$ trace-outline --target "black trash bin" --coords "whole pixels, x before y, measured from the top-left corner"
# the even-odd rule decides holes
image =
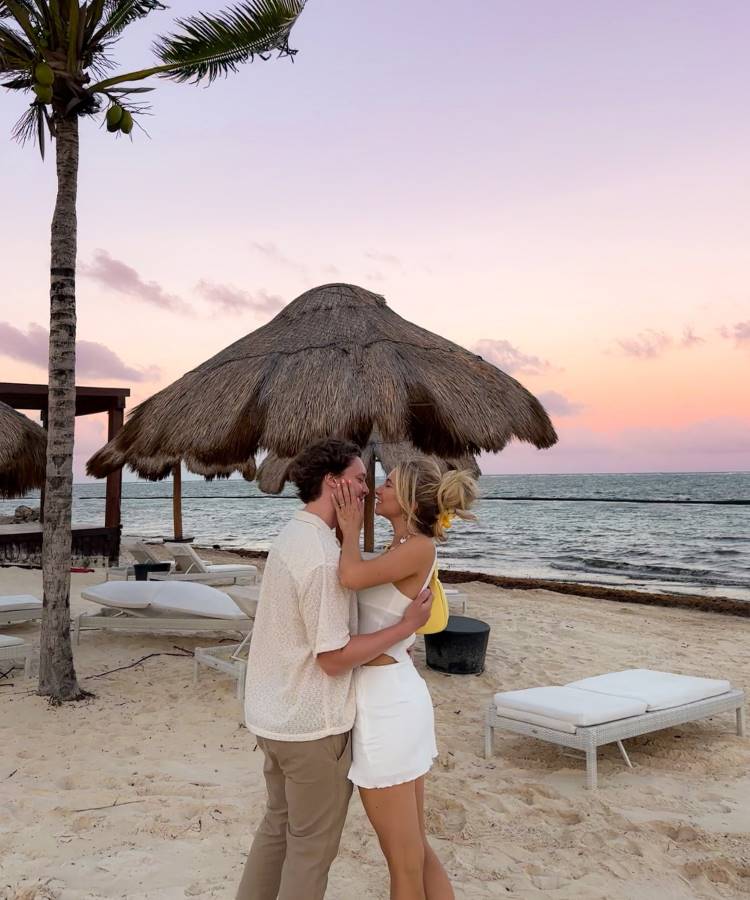
[[[170,562],[164,562],[162,563],[140,563],[133,566],[134,573],[136,581],[143,581],[148,580],[149,573],[156,572],[170,572]]]
[[[445,630],[435,634],[425,635],[426,660],[429,667],[438,671],[453,674],[481,674],[484,668],[490,630],[490,626],[485,621],[463,616],[450,616]]]

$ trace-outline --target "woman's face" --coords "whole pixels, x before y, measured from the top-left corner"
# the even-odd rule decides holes
[[[378,515],[391,519],[396,518],[402,514],[401,508],[398,502],[393,478],[394,472],[392,471],[386,478],[385,482],[376,489],[375,493],[376,499],[375,510]]]

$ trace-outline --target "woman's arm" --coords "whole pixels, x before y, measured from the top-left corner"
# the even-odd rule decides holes
[[[362,559],[359,547],[359,535],[344,531],[342,549],[339,565],[339,580],[344,587],[354,590],[390,583],[397,583],[424,570],[430,563],[434,555],[434,546],[428,538],[421,539],[417,536],[390,551],[372,559]]]
[[[339,568],[339,578],[342,585],[347,588],[357,590],[377,585],[399,582],[424,570],[430,563],[434,555],[434,543],[425,536],[417,535],[392,550],[373,559],[363,560],[359,548],[359,540],[363,515],[363,503],[354,498],[348,484],[341,484],[335,494],[335,505],[342,546]]]

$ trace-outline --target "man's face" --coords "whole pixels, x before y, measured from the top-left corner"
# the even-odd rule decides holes
[[[367,496],[369,492],[367,485],[367,471],[360,457],[355,457],[348,467],[336,478],[350,483],[353,494],[356,499],[361,499]]]

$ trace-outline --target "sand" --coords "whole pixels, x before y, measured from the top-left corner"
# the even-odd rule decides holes
[[[415,658],[435,701],[440,758],[428,781],[428,832],[454,881],[457,898],[576,898],[580,900],[648,900],[745,897],[750,891],[750,741],[736,737],[731,714],[626,742],[635,770],[624,767],[614,746],[600,750],[600,791],[584,791],[582,761],[551,745],[513,735],[497,735],[495,759],[482,757],[483,711],[494,690],[563,682],[604,671],[639,666],[726,677],[738,686],[750,687],[750,621],[728,616],[469,584],[469,613],[492,625],[486,672],[478,677],[443,676],[425,668],[421,646]],[[241,723],[241,707],[226,676],[208,670],[194,687],[190,657],[161,655],[99,679],[95,675],[152,653],[165,654],[217,642],[212,637],[163,637],[85,632],[75,654],[81,684],[97,695],[89,701],[52,709],[16,671],[13,685],[0,688],[0,895],[16,900],[38,898],[232,898],[264,800],[260,753]],[[386,872],[377,844],[355,794],[327,896],[333,900],[379,900],[388,896]],[[0,593],[40,593],[41,573],[6,568],[0,571]],[[89,606],[78,597],[82,586],[100,581],[103,573],[73,576],[73,610]],[[4,627],[2,631],[37,640],[38,625]]]

